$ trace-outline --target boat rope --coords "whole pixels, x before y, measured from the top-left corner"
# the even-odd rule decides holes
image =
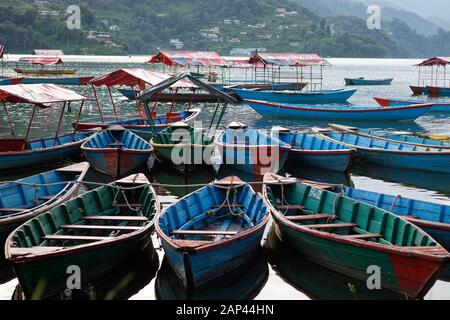
[[[117,187],[116,190],[116,191],[113,199],[112,206],[119,210],[120,210],[119,206],[118,205],[117,197],[120,193],[121,194],[124,200],[126,205],[127,205],[128,209],[141,215],[142,215],[140,208],[133,208],[130,204],[125,193],[125,190],[121,187],[114,186]]]
[[[223,215],[218,218],[222,218],[230,215],[235,216],[241,218],[243,217],[244,213],[241,209],[236,206],[238,189],[234,186],[232,185],[228,187],[227,186],[227,191],[225,197],[225,198],[221,205],[217,208],[212,209],[206,212],[206,215],[209,217],[215,216],[216,213],[222,209],[227,205],[227,206],[229,210],[229,214]],[[230,204],[230,194],[233,190],[233,202],[234,203]]]

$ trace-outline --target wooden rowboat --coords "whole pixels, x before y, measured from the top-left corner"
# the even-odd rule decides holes
[[[397,142],[388,141],[375,137],[367,137],[361,136],[353,132],[336,132],[318,129],[324,138],[335,142],[344,144],[357,150],[356,155],[363,161],[388,167],[401,168],[444,173],[450,173],[450,149],[443,149],[423,147]]]
[[[131,132],[119,126],[113,126],[105,130],[96,134],[87,140],[81,147],[82,151],[92,167],[98,171],[113,177],[121,177],[132,173],[145,163],[153,153],[153,148],[148,142]]]
[[[182,122],[177,122],[159,133],[149,141],[153,148],[158,159],[162,161],[167,162],[178,168],[184,169],[185,168],[191,169],[197,167],[207,165],[211,165],[211,157],[215,147],[214,137],[209,137],[205,130],[198,130]]]
[[[391,85],[393,78],[383,79],[366,79],[362,77],[360,78],[345,78],[345,84],[348,86],[363,86],[382,85]]]
[[[315,106],[311,105],[291,104],[284,103],[282,104],[256,100],[246,100],[242,102],[249,106],[263,116],[279,118],[319,119],[330,120],[337,120],[335,119],[348,120],[379,121],[412,121],[421,116],[432,108],[433,104],[427,104],[395,107],[363,106],[349,106],[327,105],[319,105]]]
[[[251,186],[244,183],[236,177],[230,177],[211,184],[197,191],[186,196],[160,213],[157,218],[156,231],[160,239],[169,263],[183,284],[188,287],[198,287],[235,269],[248,262],[254,252],[259,248],[265,227],[269,217],[268,211],[260,195],[255,193]]]
[[[392,213],[335,193],[301,183],[295,179],[289,179],[267,173],[263,190],[263,197],[268,204],[274,221],[275,232],[280,239],[300,252],[310,259],[329,268],[363,281],[368,281],[370,267],[378,270],[381,287],[414,298],[422,297],[434,283],[440,271],[450,260],[450,254],[430,236],[411,223]]]
[[[424,137],[419,136],[411,132],[397,131],[386,131],[378,130],[364,129],[348,126],[337,124],[329,124],[330,128],[342,132],[351,132],[357,135],[365,137],[375,138],[386,141],[396,142],[400,142],[404,144],[429,148],[450,149],[450,141],[432,139]]]
[[[313,92],[292,92],[270,91],[263,91],[240,89],[231,89],[243,100],[254,100],[267,101],[273,103],[303,104],[316,104],[339,103],[345,102],[358,90],[328,90]]]
[[[150,236],[154,221],[154,216],[159,212],[160,206],[155,192],[144,175],[138,174],[119,180],[112,184],[95,189],[56,207],[20,226],[8,237],[5,247],[6,258],[11,262],[20,284],[27,298],[43,298],[67,289],[68,272],[74,272],[69,266],[78,266],[81,273],[82,281],[87,282],[102,274],[146,248],[152,248]]]
[[[450,103],[440,102],[435,102],[432,100],[416,100],[400,99],[382,98],[374,97],[374,100],[381,106],[390,106],[392,107],[405,106],[417,104],[426,104],[433,103],[433,107],[430,110],[430,112],[450,112]]]
[[[34,75],[72,75],[76,73],[78,71],[75,69],[27,69],[15,68],[14,71],[19,74]]]
[[[414,95],[427,95],[429,94],[429,90],[428,89],[426,86],[410,86],[410,88],[412,91]]]
[[[356,151],[355,149],[324,139],[313,133],[292,132],[288,129],[281,127],[274,127],[272,130],[272,135],[292,146],[288,156],[288,162],[295,162],[296,165],[300,164],[312,167],[333,171],[345,172],[349,170]]]
[[[428,93],[430,96],[441,97],[449,97],[450,95],[450,88],[446,87],[441,87],[427,86]]]
[[[65,202],[76,194],[89,168],[89,163],[83,162],[28,177],[13,182],[1,183],[0,186],[0,244],[3,248],[4,242],[10,233],[22,223]]]
[[[250,173],[256,176],[262,176],[268,172],[278,173],[283,168],[291,148],[289,144],[278,139],[270,136],[259,130],[253,128],[249,128],[241,123],[233,122],[217,137],[217,144],[219,151],[222,156],[222,165],[242,171]]]
[[[430,235],[446,249],[450,251],[450,205],[446,205],[437,203],[408,198],[400,195],[391,195],[368,191],[339,185],[332,187],[332,191],[361,202],[367,203],[400,216],[404,219],[418,226]]]

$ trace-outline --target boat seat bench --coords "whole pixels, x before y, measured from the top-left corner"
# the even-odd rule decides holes
[[[61,235],[49,235],[41,237],[44,240],[49,240],[68,241],[99,241],[111,239],[114,239],[110,237],[88,236],[81,236]]]
[[[235,235],[239,233],[238,231],[233,231],[213,230],[175,230],[171,232],[174,235],[231,235],[229,236]]]
[[[367,234],[360,234],[346,235],[343,237],[350,239],[376,239],[381,238],[384,236],[380,234],[369,233]]]
[[[281,210],[301,210],[305,209],[305,206],[299,205],[278,205],[277,204],[276,209]]]
[[[80,218],[82,219],[80,220],[91,221],[140,221],[145,222],[149,219],[143,216],[85,216]]]
[[[124,226],[106,226],[86,225],[63,225],[62,224],[61,229],[78,230],[91,230],[96,231],[94,230],[105,231],[137,231],[143,228],[142,227]]]
[[[288,220],[293,221],[311,221],[325,219],[335,219],[337,216],[329,214],[315,214],[313,215],[309,215],[291,216],[285,216]]]
[[[336,223],[334,224],[323,224],[309,225],[305,225],[303,226],[309,228],[314,229],[332,229],[345,228],[349,228],[358,226],[358,224],[352,223]]]

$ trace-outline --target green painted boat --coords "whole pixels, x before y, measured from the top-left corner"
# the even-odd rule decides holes
[[[450,260],[450,254],[432,238],[419,228],[392,213],[326,190],[321,187],[303,184],[299,180],[270,174],[264,176],[263,196],[269,206],[274,222],[275,233],[284,242],[317,263],[334,270],[371,284],[379,282],[381,288],[403,294],[411,298],[421,298],[435,282],[441,270]]]
[[[93,190],[54,208],[23,224],[9,236],[5,245],[5,256],[11,262],[25,296],[30,299],[41,299],[68,289],[68,284],[75,284],[78,276],[81,284],[92,280],[145,249],[153,248],[150,235],[154,225],[155,214],[159,212],[160,206],[155,192],[143,174],[136,174]]]
[[[178,168],[184,169],[186,167],[190,169],[201,166],[207,165],[211,165],[211,159],[215,146],[214,137],[208,136],[205,130],[193,128],[185,123],[177,122],[159,133],[150,142],[154,149],[156,156],[160,161],[167,162]]]

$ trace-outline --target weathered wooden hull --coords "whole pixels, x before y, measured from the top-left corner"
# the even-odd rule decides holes
[[[369,277],[368,270],[369,266],[376,266],[380,268],[381,284],[383,289],[387,289],[404,294],[412,298],[418,298],[424,295],[437,278],[442,267],[442,263],[438,262],[428,261],[416,257],[410,256],[398,255],[380,250],[378,251],[365,248],[337,242],[320,237],[313,236],[294,229],[287,226],[276,218],[274,218],[275,224],[275,231],[282,241],[295,249],[308,258],[324,266],[363,281],[367,281]]]
[[[349,170],[351,166],[352,160],[354,154],[354,150],[344,150],[340,151],[336,150],[325,151],[305,150],[299,150],[294,148],[289,152],[288,161],[309,166],[327,170],[341,172],[345,172]]]
[[[191,286],[198,287],[215,279],[229,272],[238,268],[242,265],[249,262],[255,252],[260,249],[260,244],[264,231],[264,227],[260,230],[246,237],[221,246],[213,247],[207,250],[196,252],[185,252],[176,250],[163,239],[161,242],[165,253],[172,267],[179,278],[185,286]]]
[[[259,91],[239,89],[232,89],[242,100],[259,100],[277,103],[309,104],[319,104],[336,103],[345,102],[358,90],[335,90],[319,92],[301,93],[291,93],[264,91]]]
[[[68,158],[78,156],[81,154],[80,147],[90,136],[85,137],[85,138],[75,142],[65,144],[58,146],[41,149],[9,152],[0,152],[0,170],[7,170],[25,167],[30,167],[54,162]],[[96,132],[92,132],[93,135]]]
[[[413,121],[422,115],[430,109],[432,105],[420,106],[415,106],[391,108],[385,108],[357,109],[350,106],[346,109],[328,109],[318,106],[286,105],[282,105],[263,101],[249,100],[244,100],[244,104],[248,105],[263,116],[285,118],[319,119],[328,120],[333,120],[337,119],[344,120],[382,121]]]
[[[389,106],[394,107],[411,105],[416,104],[422,104],[431,103],[434,101],[414,100],[390,99],[382,98],[374,98],[380,106]],[[450,104],[442,103],[436,103],[432,105],[434,106],[430,109],[430,112],[450,112]]]
[[[150,232],[135,238],[124,241],[107,243],[100,248],[94,247],[86,249],[78,250],[78,252],[65,255],[55,255],[42,260],[26,261],[24,264],[19,261],[14,261],[14,271],[27,298],[41,299],[48,296],[64,291],[67,287],[67,283],[69,275],[68,270],[69,266],[79,266],[81,273],[81,281],[85,283],[103,274],[118,264],[125,261],[134,255],[147,248],[153,248],[151,243]]]
[[[238,170],[250,173],[255,176],[261,176],[269,172],[277,173],[282,170],[290,152],[290,148],[279,146],[241,146],[225,145],[221,143],[218,143],[219,152],[222,156],[223,165]]]

